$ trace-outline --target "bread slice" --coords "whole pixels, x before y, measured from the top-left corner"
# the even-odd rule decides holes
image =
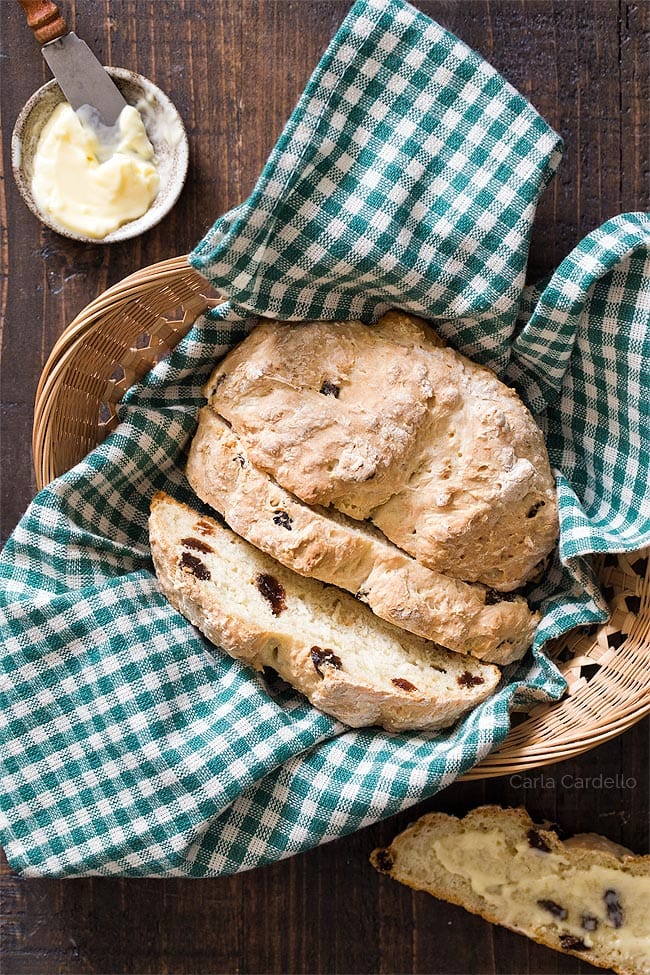
[[[199,413],[199,424],[189,452],[185,475],[199,497],[222,514],[232,530],[294,571],[343,588],[368,604],[376,615],[400,627],[453,650],[503,665],[520,658],[531,644],[539,618],[520,595],[506,599],[480,585],[470,585],[427,568],[390,543],[371,525],[354,521],[334,510],[309,506],[276,484],[270,476],[254,467],[243,440],[208,406]]]
[[[158,492],[152,500],[149,527],[152,559],[163,592],[175,608],[227,653],[260,671],[270,668],[325,712],[354,727],[378,724],[390,730],[445,728],[492,693],[501,677],[497,668],[445,650],[376,618],[369,609],[343,591],[297,575],[262,553],[227,528]]]
[[[486,806],[472,810],[462,820],[442,813],[426,814],[393,840],[389,847],[373,851],[370,862],[380,871],[409,886],[460,906],[547,946],[624,975],[648,975],[650,971],[650,856],[634,856],[631,852],[599,835],[585,834],[561,841],[553,830],[534,824],[525,810]]]
[[[307,504],[335,508],[357,520],[371,519],[387,538],[427,567],[469,582],[481,582],[500,591],[512,591],[531,578],[555,544],[559,530],[555,486],[542,434],[519,397],[488,369],[443,346],[425,322],[400,312],[389,312],[372,328],[360,322],[262,323],[220,362],[204,389],[212,407],[229,422],[246,447],[253,464]]]

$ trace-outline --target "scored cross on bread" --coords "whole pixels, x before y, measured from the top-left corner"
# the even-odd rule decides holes
[[[445,347],[425,322],[400,312],[389,312],[372,328],[359,321],[289,323],[263,322],[222,360],[205,387],[209,403],[231,426],[244,443],[252,463],[307,504],[333,507],[357,520],[370,519],[386,537],[425,566],[467,582],[478,582],[507,593],[529,581],[554,546],[559,532],[555,486],[542,434],[520,398],[488,369]]]

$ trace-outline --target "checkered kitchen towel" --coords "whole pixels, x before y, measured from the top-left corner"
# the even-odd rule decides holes
[[[217,222],[191,258],[230,298],[200,321],[169,357],[125,396],[117,430],[82,463],[38,494],[0,558],[0,838],[15,869],[27,875],[210,875],[250,868],[311,847],[396,812],[443,788],[502,742],[508,732],[510,707],[527,699],[558,699],[565,683],[540,650],[548,638],[605,615],[584,556],[595,550],[635,550],[650,539],[647,497],[648,391],[642,363],[649,360],[650,225],[640,214],[617,218],[589,237],[566,259],[540,296],[522,292],[530,231],[537,201],[559,160],[558,139],[527,102],[475,53],[401,0],[361,0],[352,9],[311,80],[249,200]],[[285,318],[375,318],[392,305],[431,317],[453,345],[488,363],[520,388],[544,427],[558,476],[562,521],[561,557],[534,596],[546,611],[531,655],[509,671],[495,696],[446,733],[390,734],[377,729],[351,730],[320,712],[295,693],[270,686],[205,641],[161,596],[151,567],[146,528],[149,497],[161,487],[182,500],[193,501],[181,469],[202,397],[200,390],[217,357],[242,338],[259,312]]]

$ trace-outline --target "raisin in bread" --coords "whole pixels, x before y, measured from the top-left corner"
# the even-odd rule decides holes
[[[554,481],[541,432],[521,400],[488,369],[445,347],[423,321],[398,312],[389,312],[372,328],[359,322],[262,323],[223,359],[205,386],[210,405],[227,420],[244,443],[254,465],[306,503],[333,507],[358,520],[370,518],[386,537],[427,567],[469,582],[481,582],[500,591],[511,591],[532,577],[555,544],[559,529]]]
[[[501,676],[497,668],[446,650],[379,620],[353,597],[335,588],[297,575],[262,553],[227,528],[158,492],[152,500],[149,528],[152,557],[162,591],[176,609],[230,655],[259,670],[269,667],[306,696],[316,707],[354,727],[378,724],[391,730],[444,728],[491,694]]]
[[[199,423],[187,460],[186,477],[199,497],[222,514],[231,528],[248,541],[294,571],[346,589],[367,604],[381,618],[450,649],[503,665],[520,658],[531,644],[539,616],[531,611],[523,597],[499,598],[499,594],[478,584],[471,585],[429,569],[387,541],[373,526],[354,521],[336,511],[305,504],[252,464],[244,442],[209,406],[199,413]]]
[[[524,809],[502,809],[496,805],[474,809],[462,819],[440,813],[425,815],[397,837],[388,848],[375,850],[370,859],[376,868],[407,885],[459,905],[493,923],[500,924],[552,948],[572,954],[598,967],[611,968],[622,975],[648,975],[650,968],[650,856],[640,857],[600,836],[585,834],[563,841],[552,830],[534,824]]]

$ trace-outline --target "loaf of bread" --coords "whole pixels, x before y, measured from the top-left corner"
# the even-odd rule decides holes
[[[550,829],[535,824],[524,809],[504,809],[494,805],[474,809],[462,819],[440,813],[426,814],[398,836],[387,848],[374,850],[370,860],[378,870],[415,889],[422,890],[559,951],[570,953],[596,966],[610,968],[621,975],[648,975],[650,971],[650,856],[638,856],[600,836],[586,833],[563,841]]]
[[[541,432],[521,400],[488,369],[441,345],[434,332],[422,321],[399,312],[389,312],[372,328],[360,322],[262,323],[220,362],[205,388],[211,407],[231,425],[254,465],[307,504],[335,508],[356,520],[370,519],[388,539],[424,566],[467,582],[480,582],[503,593],[514,590],[532,577],[555,544],[559,527],[553,478]]]
[[[191,445],[186,468],[187,479],[199,497],[222,515],[230,527],[241,536],[295,572],[341,587],[369,605],[378,617],[455,651],[504,665],[521,657],[531,644],[539,617],[520,596],[503,596],[478,584],[469,584],[429,569],[392,544],[367,522],[355,521],[335,510],[306,504],[277,484],[269,475],[254,466],[244,442],[209,406],[200,411],[198,428]]]
[[[172,605],[219,647],[257,670],[279,675],[321,710],[354,727],[378,724],[389,730],[436,729],[450,725],[492,693],[501,677],[498,668],[444,649],[382,621],[350,595],[318,581],[299,576],[268,557],[227,528],[158,492],[152,501],[149,529],[152,558],[161,589]]]

